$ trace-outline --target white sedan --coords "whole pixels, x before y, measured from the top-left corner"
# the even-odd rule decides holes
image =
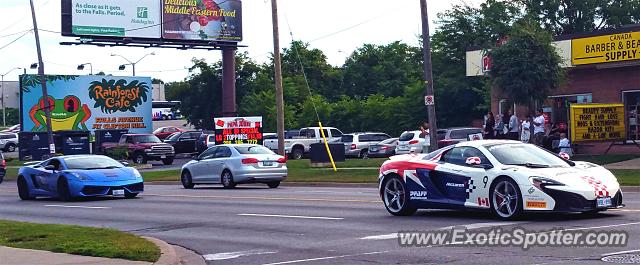
[[[380,195],[388,212],[394,215],[412,215],[417,209],[432,208],[473,208],[490,210],[500,219],[515,219],[524,212],[594,212],[623,207],[622,201],[623,195],[619,184],[615,176],[605,168],[588,162],[572,162],[566,156],[554,154],[536,146],[515,141],[497,140],[482,140],[461,143],[443,148],[428,154],[394,156],[380,167],[379,184]]]
[[[230,144],[210,147],[194,159],[183,166],[181,172],[181,181],[184,188],[189,189],[193,188],[197,184],[221,184],[226,188],[234,188],[236,184],[253,183],[262,183],[266,184],[271,188],[277,188],[281,182],[287,177],[288,170],[286,164],[286,158],[276,154],[264,146],[252,144]]]

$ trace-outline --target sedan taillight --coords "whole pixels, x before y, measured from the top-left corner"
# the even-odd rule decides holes
[[[382,145],[381,150],[386,150],[390,147],[386,146],[383,146]]]
[[[6,169],[6,160],[3,159],[1,165],[1,167]]]
[[[254,158],[245,158],[241,160],[242,164],[257,164],[259,162],[258,159]]]
[[[351,150],[353,150],[357,149],[357,145],[355,144],[351,144]]]
[[[278,159],[277,162],[283,164],[287,162],[287,158],[286,157],[282,157]]]

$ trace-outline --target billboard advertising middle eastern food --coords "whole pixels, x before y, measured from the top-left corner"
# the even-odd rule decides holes
[[[78,36],[97,36],[120,37],[149,38],[159,39],[161,36],[161,0],[138,0],[134,1],[126,0],[71,0],[71,34]]]
[[[53,131],[93,131],[99,129],[126,129],[133,133],[149,133],[153,130],[152,125],[152,86],[150,77],[81,76],[61,75],[46,75],[48,94],[47,101],[43,98],[40,78],[36,75],[21,75],[21,119],[22,131],[35,132],[41,132],[46,131],[45,107],[49,108],[51,112],[51,123]]]
[[[163,0],[163,38],[168,39],[186,40],[221,41],[232,41],[236,42],[242,40],[242,5],[240,0]]]

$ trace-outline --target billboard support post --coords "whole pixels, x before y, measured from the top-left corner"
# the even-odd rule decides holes
[[[30,3],[35,37],[38,61],[38,74],[40,78],[42,87],[45,117],[46,117],[46,126],[49,146],[49,150],[50,154],[55,154],[55,146],[52,132],[51,121],[50,103],[49,103],[47,90],[46,83],[46,79],[44,73],[44,64],[42,58],[40,43],[39,34],[37,24],[36,16],[34,7],[33,0],[30,0]]]
[[[227,47],[222,49],[222,60],[223,66],[222,73],[223,71],[222,80],[222,113],[224,117],[232,117],[237,116],[236,107],[235,65],[235,48]]]

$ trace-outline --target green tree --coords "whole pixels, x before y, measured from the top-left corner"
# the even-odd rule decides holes
[[[344,79],[342,83],[343,90],[346,95],[361,99],[372,94],[381,94],[385,96],[395,97],[401,96],[406,86],[418,80],[422,80],[422,54],[420,49],[398,41],[385,45],[380,45],[366,44],[354,51],[352,55],[348,57],[344,65]]]
[[[592,31],[609,28],[616,28],[628,24],[640,23],[640,1],[636,0],[533,0],[515,0],[524,7],[529,18],[540,21],[543,27],[552,31],[555,35],[569,34]]]
[[[530,106],[536,102],[546,99],[552,89],[557,88],[563,79],[564,71],[560,65],[561,59],[552,43],[551,33],[542,29],[538,24],[524,21],[515,25],[508,41],[490,52],[493,62],[490,74],[492,85],[506,96],[509,101]]]

